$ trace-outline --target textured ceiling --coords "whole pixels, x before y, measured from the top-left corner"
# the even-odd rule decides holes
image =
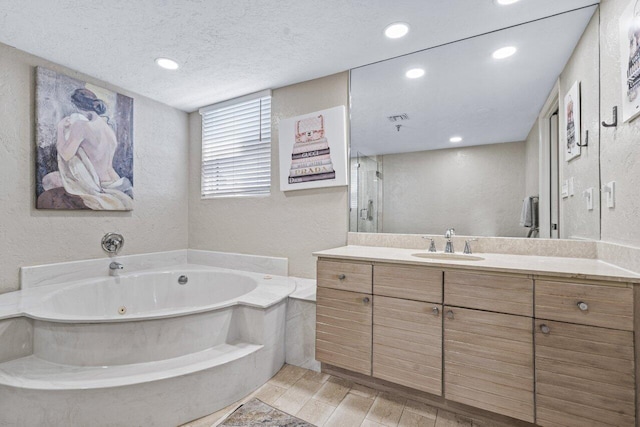
[[[508,7],[496,6],[492,0],[411,0],[397,1],[375,0],[172,0],[103,1],[51,0],[0,0],[0,42],[4,43],[186,111],[191,111],[205,105],[268,88],[275,88],[327,75],[377,61],[591,4],[597,0],[525,0]],[[383,27],[394,21],[407,21],[412,29],[408,36],[399,40],[387,40],[382,33]],[[183,66],[176,72],[160,70],[153,60],[161,56],[173,58]]]
[[[351,153],[371,155],[418,151],[525,140],[553,86],[566,64],[596,8],[593,6],[451,44],[355,69],[351,75]],[[505,46],[516,46],[519,50],[513,57],[497,61],[492,58],[492,51]],[[414,80],[405,78],[405,70],[419,66],[426,70],[425,76]],[[391,123],[387,117],[404,113],[408,114],[409,120]],[[462,143],[452,144],[448,139],[453,136],[463,136]],[[397,123],[401,125],[400,132],[396,128]]]

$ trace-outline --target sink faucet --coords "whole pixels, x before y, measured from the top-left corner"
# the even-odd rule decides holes
[[[477,241],[479,239],[473,238],[465,241],[465,245],[463,253],[466,254],[472,254],[472,249],[470,243],[473,242]]]
[[[120,263],[115,261],[110,263],[109,268],[112,271],[120,270],[124,269],[124,266]]]
[[[454,253],[453,241],[452,240],[455,235],[455,230],[452,228],[450,228],[446,230],[444,237],[447,239],[444,252],[447,253]]]
[[[430,245],[428,251],[430,252],[434,252],[438,251],[436,249],[435,243],[433,238],[430,238],[426,236],[421,237],[426,240],[430,240]]]

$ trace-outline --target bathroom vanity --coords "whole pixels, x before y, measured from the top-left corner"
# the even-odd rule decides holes
[[[639,333],[633,284],[640,283],[640,276],[594,259],[485,254],[476,261],[427,259],[416,256],[416,250],[375,247],[349,246],[318,252],[317,279],[316,357],[331,374],[346,373],[348,377],[388,389],[398,385],[407,392],[418,391],[425,401],[442,406],[454,402],[542,426],[636,425],[636,391],[634,334]]]

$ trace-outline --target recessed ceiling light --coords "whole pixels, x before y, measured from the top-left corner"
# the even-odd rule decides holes
[[[157,58],[155,61],[158,66],[165,69],[171,70],[175,70],[179,68],[179,64],[173,60],[166,58]]]
[[[494,59],[503,59],[511,56],[515,54],[517,50],[517,48],[512,46],[507,46],[509,47],[504,47],[499,49],[495,51],[492,55]]]
[[[455,137],[451,137],[449,141],[452,143],[458,143],[462,141],[463,139],[462,137],[458,136],[453,136]]]
[[[388,38],[395,39],[400,38],[406,35],[409,31],[409,25],[401,22],[397,22],[389,25],[385,28],[384,33]]]
[[[407,78],[409,78],[413,79],[422,77],[425,73],[425,70],[420,68],[409,69],[405,74]]]
[[[499,5],[510,5],[516,3],[521,0],[495,0],[495,2]]]

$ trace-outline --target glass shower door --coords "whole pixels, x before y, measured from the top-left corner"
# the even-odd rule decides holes
[[[380,206],[382,186],[382,177],[377,158],[363,155],[358,153],[355,166],[357,179],[356,188],[356,195],[352,193],[352,197],[355,196],[357,201],[356,208],[356,231],[361,232],[381,232],[380,222],[381,220],[381,206]]]

